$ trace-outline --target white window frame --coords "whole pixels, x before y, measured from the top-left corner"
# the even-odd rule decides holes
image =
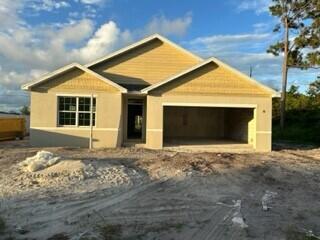
[[[79,113],[90,113],[90,117],[91,115],[91,111],[79,111],[79,98],[90,98],[91,101],[91,95],[85,95],[65,94],[58,94],[56,95],[57,103],[57,127],[78,128],[90,128],[90,125],[87,126],[79,126]],[[76,98],[76,111],[68,111],[64,110],[60,111],[59,108],[59,97],[63,97]],[[60,112],[67,112],[74,113],[76,114],[75,121],[75,125],[61,125],[59,124],[59,120]],[[94,113],[95,115],[94,121],[95,125],[91,126],[95,128],[97,123],[96,121],[97,117],[97,97],[96,95],[92,95],[93,99],[95,99],[96,102],[95,111],[92,112],[92,116]],[[91,121],[94,120],[90,118],[90,123],[91,125]],[[90,103],[90,106],[93,106],[93,103]]]

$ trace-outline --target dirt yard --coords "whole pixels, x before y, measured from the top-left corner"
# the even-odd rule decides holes
[[[320,149],[298,150],[279,150],[268,154],[252,153],[200,153],[165,151],[155,151],[131,148],[94,150],[70,148],[54,148],[40,149],[28,147],[28,141],[0,142],[0,239],[78,240],[113,239],[179,239],[183,240],[242,239],[319,239],[320,231]],[[60,157],[59,161],[51,166],[34,172],[27,171],[20,163],[28,157],[35,156],[39,150],[47,150]]]

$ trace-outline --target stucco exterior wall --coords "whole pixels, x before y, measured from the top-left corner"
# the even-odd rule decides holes
[[[178,106],[190,106],[235,107],[254,108],[254,124],[251,120],[248,127],[252,129],[249,132],[249,137],[253,138],[253,146],[258,151],[271,151],[271,116],[272,112],[271,103],[271,97],[238,95],[220,95],[202,96],[176,95],[164,94],[162,95],[151,95],[147,96],[147,103],[148,107],[147,112],[147,130],[146,147],[154,149],[159,149],[163,147],[163,106],[169,105]]]
[[[89,75],[85,75],[86,78],[80,86],[75,83],[80,80],[73,77],[77,75],[72,74],[72,78],[67,78],[71,75],[64,76],[58,79],[59,84],[55,84],[53,80],[50,85],[44,84],[34,89],[31,93],[31,105],[30,136],[31,144],[35,146],[72,146],[89,147],[90,131],[90,127],[77,127],[73,126],[63,127],[58,126],[58,96],[89,96],[93,94],[96,99],[96,125],[93,129],[93,147],[117,147],[121,146],[122,140],[122,95],[119,91],[115,91],[114,86],[109,86],[105,83]],[[83,86],[85,83],[87,86]]]
[[[168,107],[164,106],[164,127],[163,132],[165,137],[169,139],[172,138],[179,138],[183,137],[190,138],[213,138],[218,139],[224,136],[224,108],[210,108],[204,107],[200,108],[194,107]]]

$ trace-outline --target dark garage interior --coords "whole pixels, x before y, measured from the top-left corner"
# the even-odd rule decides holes
[[[163,137],[164,145],[197,145],[220,144],[253,144],[254,140],[254,131],[255,127],[254,114],[254,109],[250,108],[211,107],[198,107],[164,106],[164,126]]]

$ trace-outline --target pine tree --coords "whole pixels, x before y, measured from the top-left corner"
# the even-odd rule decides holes
[[[282,130],[284,128],[287,85],[288,71],[289,68],[295,68],[306,69],[320,66],[320,0],[272,0],[273,3],[269,9],[272,15],[279,18],[279,23],[274,27],[274,32],[281,33],[283,34],[282,40],[277,42],[269,47],[268,52],[278,56],[281,54],[283,55],[282,72],[282,87],[280,105],[280,125]]]

